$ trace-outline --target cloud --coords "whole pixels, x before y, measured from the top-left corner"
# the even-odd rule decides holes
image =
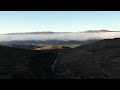
[[[0,35],[0,41],[14,41],[29,40],[44,40],[42,41],[47,40],[66,40],[64,41],[71,40],[76,40],[80,41],[92,39],[107,39],[116,38],[120,38],[120,32],[108,32],[104,33],[66,33],[52,34],[38,34],[34,35],[36,34],[30,35]]]

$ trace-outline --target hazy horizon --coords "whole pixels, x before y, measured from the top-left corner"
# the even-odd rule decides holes
[[[65,33],[63,32],[67,33],[65,32],[70,33],[77,33],[82,32],[82,33],[86,31],[100,31],[98,30],[85,30],[83,31],[76,31],[74,32],[70,31],[72,32],[68,31],[60,31],[62,32],[58,31],[34,31],[28,32],[30,31],[24,32],[14,32],[14,34],[17,33],[28,33],[41,32],[50,32],[57,33],[55,32],[61,33]],[[5,34],[13,34],[11,32],[9,33],[2,33]],[[113,31],[114,32],[116,30],[106,30],[109,31]],[[116,31],[116,32],[120,32],[120,31]],[[101,30],[103,30],[102,28]]]

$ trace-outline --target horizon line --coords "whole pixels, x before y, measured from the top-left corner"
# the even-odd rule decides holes
[[[68,31],[65,32],[61,31],[63,32],[58,31],[60,32],[56,31],[57,32],[53,31],[37,31],[27,32],[17,32],[5,33],[0,33],[3,34],[17,34],[18,33],[18,34],[22,33],[20,34],[25,33],[23,34],[28,33],[32,33],[41,32],[39,33],[44,32],[42,33],[46,32],[45,33],[49,32],[53,33],[51,32],[56,33],[74,33],[79,32],[83,33],[81,32],[92,31],[100,31],[101,30],[102,31],[107,30],[105,31],[116,32],[120,32],[120,31],[116,31],[104,29],[100,29],[98,30],[88,30],[80,31],[70,32],[72,31],[68,32]]]

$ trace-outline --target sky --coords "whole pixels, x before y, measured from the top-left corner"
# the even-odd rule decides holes
[[[120,11],[0,11],[0,34],[9,33],[13,33],[28,32],[45,31],[62,32],[81,32],[87,30],[99,30],[103,29],[116,31],[120,31]]]

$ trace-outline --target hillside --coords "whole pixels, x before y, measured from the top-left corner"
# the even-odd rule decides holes
[[[52,45],[44,45],[38,48],[33,49],[36,50],[48,50],[61,49],[69,49],[69,47],[62,46]]]
[[[60,59],[61,63],[62,63],[69,68],[70,72],[74,75],[74,77],[81,79],[119,79],[120,77],[120,39],[118,38],[114,39],[107,39],[99,41],[89,44],[83,45],[67,52],[68,53],[64,53]]]
[[[52,51],[53,50],[47,51],[43,51],[45,50],[41,51],[31,50],[23,49],[19,49],[11,47],[4,46],[0,46],[0,79],[63,79],[72,78],[68,76],[70,75],[63,74],[66,72],[62,70],[65,70],[63,66],[58,62],[54,65],[57,67],[52,68],[51,67],[55,60],[57,56],[60,51],[54,51],[56,50]],[[57,63],[57,66],[56,65]]]
[[[70,48],[66,49],[65,47],[60,47],[52,45],[42,47],[42,49],[38,48],[37,50],[23,49],[22,49],[15,47],[0,46],[0,79],[120,79],[120,38],[117,38],[113,39],[106,39],[82,45],[75,48]]]

